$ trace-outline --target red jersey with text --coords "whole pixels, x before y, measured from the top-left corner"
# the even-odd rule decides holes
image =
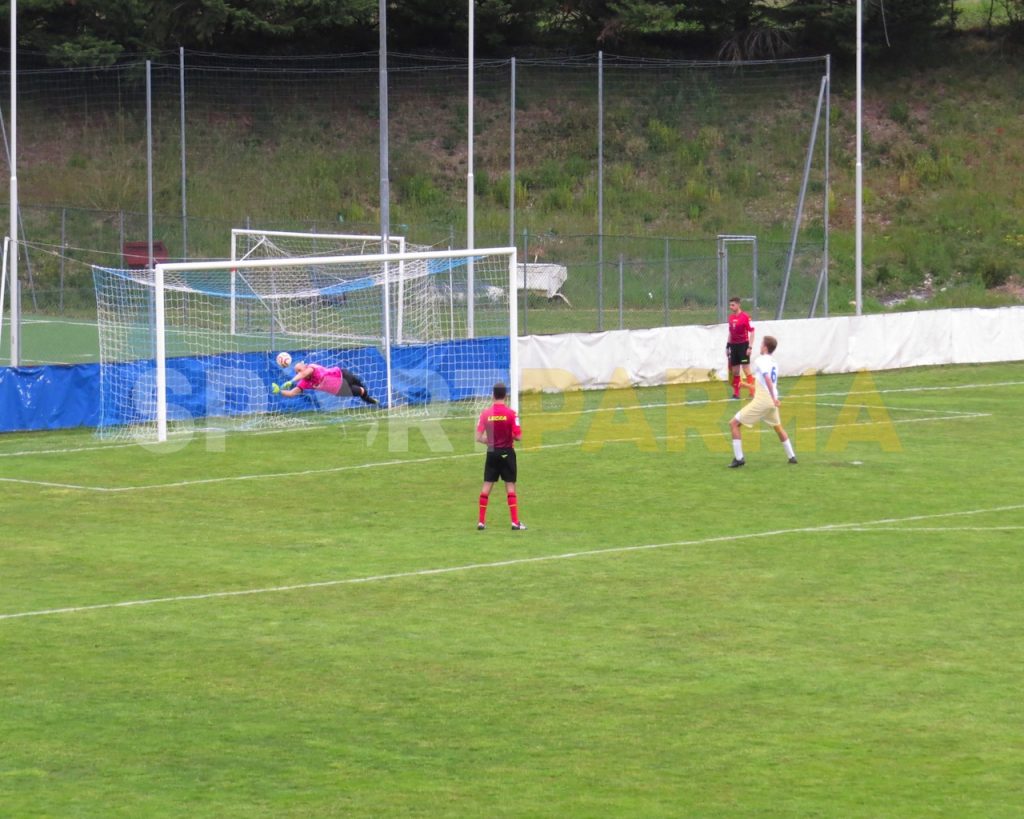
[[[508,449],[513,448],[515,439],[521,437],[521,429],[517,419],[515,410],[501,402],[497,402],[482,412],[479,418],[477,429],[478,433],[486,430],[489,449]]]
[[[728,318],[729,332],[729,344],[736,344],[748,343],[750,340],[750,335],[754,329],[750,322],[750,317],[744,310],[734,314],[730,314]]]

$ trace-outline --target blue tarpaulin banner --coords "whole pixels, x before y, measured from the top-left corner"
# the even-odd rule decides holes
[[[0,368],[0,431],[41,430],[98,425],[100,420],[99,364],[82,364],[78,365],[55,365],[13,368]]]
[[[155,417],[155,365],[152,359],[106,365],[102,372],[99,364],[57,365],[0,369],[0,432],[92,427],[152,421]],[[357,399],[336,397],[312,391],[290,400],[272,395],[270,385],[289,377],[275,363],[273,354],[256,352],[167,359],[167,399],[169,420],[251,414],[272,410],[299,411],[340,409],[360,404]],[[392,389],[397,402],[418,404],[489,396],[492,382],[508,379],[509,338],[480,338],[392,348]],[[362,376],[372,394],[383,398],[385,392],[383,355],[378,349],[372,347],[338,350],[289,350],[294,359],[336,363]]]

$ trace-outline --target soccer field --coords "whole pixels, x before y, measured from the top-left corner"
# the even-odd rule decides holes
[[[1024,502],[1021,492],[1024,363],[783,379],[783,417],[801,462],[789,465],[771,429],[745,434],[746,468],[731,471],[727,421],[737,407],[720,384],[524,397],[518,502],[529,531],[511,532],[501,486],[492,494],[487,531],[475,530],[483,456],[473,443],[474,419],[340,424],[326,430],[206,437],[160,446],[104,444],[87,432],[0,436],[0,816],[678,817],[682,816],[1017,817],[1024,802],[1024,640]]]

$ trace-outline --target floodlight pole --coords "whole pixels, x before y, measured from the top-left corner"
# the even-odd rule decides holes
[[[388,132],[389,112],[387,66],[387,23],[386,0],[379,0],[379,156],[381,240],[381,252],[385,254],[390,250],[389,130]],[[393,402],[392,379],[390,281],[390,269],[387,262],[383,267],[384,276],[383,325],[386,390],[386,406],[390,408]],[[400,264],[399,298],[401,299],[401,275],[402,267]]]
[[[862,226],[863,220],[863,178],[862,145],[862,36],[863,0],[857,0],[856,13],[856,153],[855,176],[855,295],[856,315],[861,315],[863,310],[862,295],[863,260],[862,256],[863,234]]]
[[[186,261],[189,257],[188,248],[187,186],[186,141],[186,132],[185,77],[185,52],[184,47],[179,47],[179,100],[181,171],[181,204],[182,226],[182,256]]]
[[[475,245],[475,224],[474,201],[475,197],[474,172],[474,71],[475,51],[474,47],[475,35],[475,0],[469,0],[468,5],[468,145],[467,172],[467,249],[473,249]],[[474,300],[474,264],[471,257],[467,264],[467,338],[475,337],[474,316],[475,309]]]
[[[390,231],[389,186],[389,144],[388,121],[389,116],[387,66],[387,36],[386,27],[387,23],[386,0],[379,0],[379,160],[380,186],[379,190],[382,246],[382,253],[388,253],[388,240]]]
[[[147,179],[147,236],[148,268],[152,269],[155,263],[154,254],[154,198],[153,175],[153,141],[152,118],[152,88],[151,61],[147,60],[145,64],[146,106],[146,157]]]
[[[9,271],[9,287],[10,363],[12,367],[20,367],[20,298],[18,276],[18,211],[17,158],[17,7],[16,0],[11,0],[10,9],[10,175],[9,236],[10,240]]]
[[[510,61],[510,154],[509,175],[510,179],[509,198],[509,246],[515,246],[515,215],[516,199],[515,195],[516,179],[516,142],[515,138],[516,126],[516,58],[512,57]],[[524,255],[524,264],[528,261]]]

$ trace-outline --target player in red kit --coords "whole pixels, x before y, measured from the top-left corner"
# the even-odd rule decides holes
[[[508,393],[505,384],[498,382],[493,389],[494,404],[480,414],[476,430],[476,441],[488,446],[485,463],[483,484],[479,498],[479,514],[477,530],[485,529],[487,507],[491,490],[499,479],[504,480],[511,521],[511,529],[524,530],[528,527],[519,520],[516,493],[517,466],[514,442],[521,439],[521,430],[515,410],[503,403]]]
[[[726,351],[731,379],[733,399],[740,399],[740,372],[742,367],[745,377],[746,386],[752,397],[754,393],[754,379],[750,369],[750,358],[754,337],[754,328],[750,322],[750,316],[742,310],[740,297],[733,297],[729,302],[730,314],[728,318],[729,334]]]

